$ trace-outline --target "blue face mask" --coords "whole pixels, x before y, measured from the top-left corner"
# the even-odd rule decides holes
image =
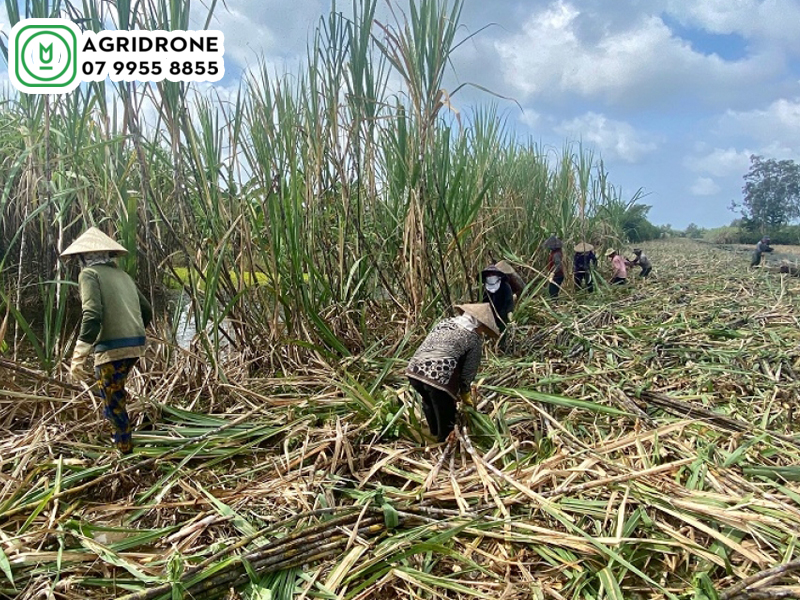
[[[501,280],[499,276],[490,275],[486,277],[485,282],[485,286],[487,290],[491,293],[495,292],[500,288]]]

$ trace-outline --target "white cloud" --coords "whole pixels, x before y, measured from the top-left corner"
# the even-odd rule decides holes
[[[530,108],[526,108],[518,119],[522,123],[533,129],[538,125],[541,119],[541,115],[536,111]]]
[[[737,34],[749,39],[781,45],[784,49],[796,51],[800,50],[800,4],[795,0],[701,0],[668,0],[666,12],[684,24],[699,27],[716,34]]]
[[[748,150],[737,150],[731,147],[726,149],[718,148],[703,156],[693,156],[687,157],[684,161],[685,166],[691,171],[710,174],[716,177],[721,177],[744,174],[749,166],[749,156],[753,153]]]
[[[315,27],[321,17],[329,13],[330,5],[322,0],[236,0],[228,2],[225,7],[220,3],[210,24],[209,28],[222,30],[225,34],[225,60],[232,60],[239,67],[256,64],[262,55],[269,60],[274,60],[279,57],[293,63],[298,56],[304,56]]]
[[[704,144],[697,144],[694,154],[684,157],[683,165],[692,172],[717,178],[729,178],[739,180],[750,168],[750,156],[754,154],[777,159],[797,159],[800,154],[800,100],[790,100],[783,98],[773,101],[767,107],[748,111],[737,111],[729,110],[717,119],[713,134],[722,140],[741,140],[746,146],[729,146],[725,148],[717,147],[709,151]],[[697,180],[693,185],[693,190],[700,185]]]
[[[713,179],[706,177],[698,177],[690,188],[691,195],[700,196],[712,196],[721,191],[720,187]]]
[[[581,116],[571,120],[563,122],[554,129],[557,133],[594,144],[602,152],[604,158],[619,159],[629,163],[639,162],[644,156],[656,150],[658,146],[654,141],[645,141],[644,136],[635,130],[633,126],[625,122],[612,120],[603,115],[589,112]]]
[[[773,101],[767,108],[748,111],[735,111],[729,110],[720,120],[720,130],[733,131],[748,136],[759,142],[762,149],[781,150],[790,154],[800,153],[800,99],[790,100],[783,98]]]
[[[727,61],[714,54],[708,55],[695,51],[687,41],[675,36],[658,14],[637,13],[633,9],[628,19],[605,17],[603,13],[583,11],[567,0],[556,0],[545,9],[533,13],[518,32],[495,42],[506,79],[514,88],[527,97],[556,97],[572,94],[623,104],[636,104],[644,100],[664,102],[678,94],[690,96],[705,102],[730,102],[730,92],[746,88],[752,94],[753,87],[784,67],[770,55],[757,54],[740,61]]]
[[[225,34],[225,61],[232,60],[240,69],[249,64],[255,64],[261,56],[272,51],[277,44],[277,39],[270,29],[249,16],[246,12],[232,9],[228,11],[221,11],[219,17],[219,23],[212,26],[219,27]]]

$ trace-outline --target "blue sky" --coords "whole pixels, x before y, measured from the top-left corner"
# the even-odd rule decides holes
[[[480,84],[519,103],[499,101],[516,133],[561,149],[566,138],[580,142],[601,154],[612,179],[629,197],[642,187],[654,222],[681,228],[693,222],[705,227],[726,224],[736,216],[727,209],[732,200],[741,200],[742,175],[748,170],[750,154],[800,160],[800,0],[465,0],[462,22],[465,36],[493,23],[457,51],[447,85],[451,89],[464,80]],[[227,8],[219,2],[214,27],[226,35],[226,79],[216,85],[221,93],[235,90],[241,70],[255,64],[259,55],[276,68],[296,68],[305,54],[307,40],[319,18],[330,10],[330,0],[227,0]],[[497,100],[469,88],[453,98],[454,105],[464,112],[473,104]],[[351,2],[338,2],[344,10]]]

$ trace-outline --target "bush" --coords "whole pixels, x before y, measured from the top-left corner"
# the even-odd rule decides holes
[[[739,224],[704,230],[701,238],[706,241],[717,244],[742,244],[755,245],[764,235],[760,232]],[[772,244],[791,245],[800,245],[800,225],[787,225],[776,229],[769,234]]]
[[[706,241],[716,244],[729,244],[744,243],[741,241],[742,235],[742,231],[739,227],[729,226],[724,226],[705,230],[702,237]]]

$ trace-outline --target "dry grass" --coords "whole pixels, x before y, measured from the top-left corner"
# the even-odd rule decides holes
[[[467,409],[451,446],[431,445],[412,396],[400,373],[417,337],[390,359],[378,347],[343,365],[309,364],[291,378],[248,377],[246,368],[229,368],[227,384],[209,376],[185,353],[160,373],[161,357],[150,357],[150,371],[133,379],[139,443],[135,456],[118,460],[106,447],[107,432],[92,397],[19,372],[5,373],[0,398],[0,597],[15,598],[438,598],[716,598],[794,597],[798,597],[797,533],[800,529],[800,439],[795,435],[800,341],[796,312],[800,280],[748,268],[744,255],[685,242],[646,245],[657,276],[624,289],[603,289],[592,297],[563,297],[552,305],[535,296],[520,304],[505,353],[488,353],[476,390],[476,407]],[[780,564],[784,568],[759,578],[745,579]]]

